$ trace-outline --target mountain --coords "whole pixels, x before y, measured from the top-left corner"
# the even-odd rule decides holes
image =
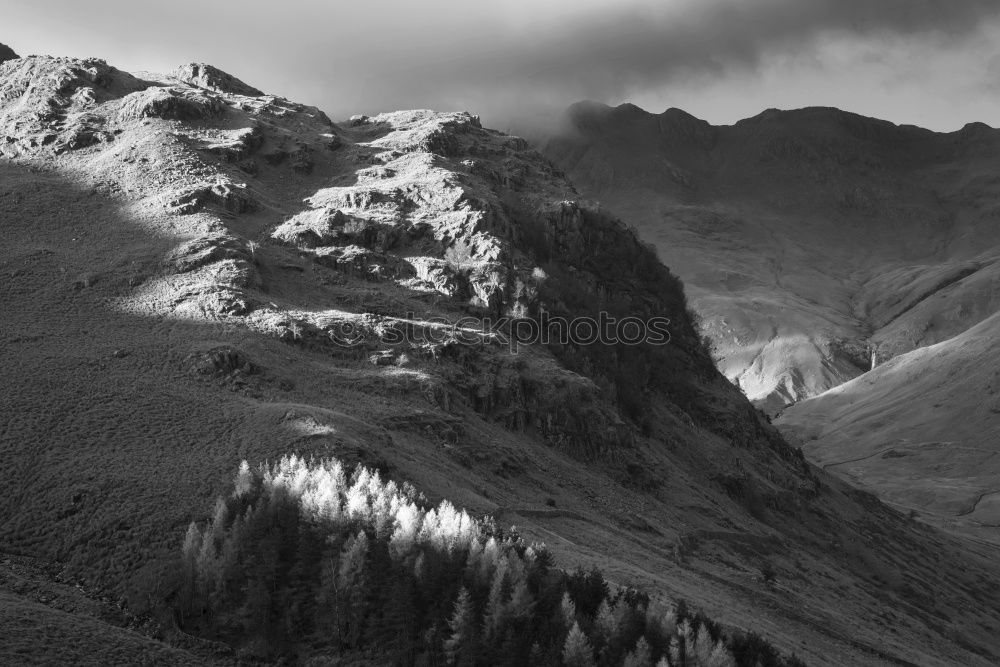
[[[809,108],[791,111],[770,110],[730,126],[713,126],[674,108],[656,115],[628,104],[613,108],[595,103],[579,103],[568,111],[565,128],[544,141],[544,153],[566,171],[585,195],[597,199],[636,226],[641,236],[654,244],[661,259],[683,279],[722,372],[770,414],[836,386],[897,355],[951,338],[997,311],[998,233],[995,223],[1000,132],[978,123],[944,135],[828,108]]]
[[[996,488],[1000,470],[992,461],[998,418],[989,408],[988,349],[969,347],[1000,307],[1000,249],[994,224],[1000,132],[978,123],[945,135],[826,108],[766,112],[731,126],[713,127],[674,108],[656,116],[628,104],[614,109],[587,102],[570,108],[567,129],[546,143],[546,153],[567,170],[582,190],[627,216],[685,282],[721,369],[763,408],[780,414],[776,422],[818,464],[937,524],[996,542],[990,516],[970,511],[980,496]],[[972,383],[945,398],[958,376]],[[920,456],[895,457],[909,447]]]
[[[335,123],[318,109],[266,94],[214,67],[193,63],[167,75],[131,75],[96,59],[29,57],[0,63],[0,340],[3,473],[0,490],[0,592],[8,602],[0,622],[18,630],[19,646],[44,646],[53,660],[76,661],[81,646],[50,639],[91,633],[124,662],[215,662],[262,655],[258,636],[204,635],[185,612],[181,553],[205,564],[233,556],[213,527],[234,531],[225,500],[211,511],[215,497],[243,498],[249,484],[239,462],[268,466],[292,454],[362,465],[436,503],[447,500],[547,545],[562,567],[600,567],[609,581],[689,604],[727,626],[752,631],[813,664],[877,663],[992,664],[1000,658],[996,585],[1000,572],[990,549],[942,534],[810,465],[715,367],[693,323],[680,281],[622,220],[580,196],[561,172],[523,140],[484,128],[468,113],[400,111]],[[602,311],[615,317],[668,318],[669,342],[538,341],[525,324],[598,317]],[[254,562],[265,568],[281,549],[323,550],[305,533],[277,546],[261,535]],[[122,609],[66,603],[70,588]],[[290,652],[304,660],[323,644],[302,636]],[[691,138],[705,127],[692,120]]]

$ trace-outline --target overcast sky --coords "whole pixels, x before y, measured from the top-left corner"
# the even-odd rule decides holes
[[[187,61],[209,62],[266,91],[319,106],[337,120],[353,114],[414,107],[470,110],[495,127],[514,130],[583,98],[614,104],[629,101],[656,113],[674,105],[715,123],[730,123],[770,107],[834,106],[889,120],[951,131],[973,120],[1000,127],[1000,0],[501,0],[491,3],[444,0],[173,0],[166,2],[107,0],[0,0],[0,40],[19,53],[101,57],[123,70],[167,71]]]

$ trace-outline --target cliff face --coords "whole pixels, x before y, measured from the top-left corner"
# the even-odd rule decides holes
[[[0,64],[0,215],[4,221],[3,364],[9,371],[0,406],[12,419],[0,441],[7,465],[0,483],[5,548],[65,562],[67,573],[143,607],[155,602],[155,582],[173,566],[184,528],[221,491],[238,460],[265,461],[290,452],[365,462],[474,511],[494,513],[529,537],[549,542],[563,563],[600,564],[615,579],[688,599],[726,621],[768,633],[780,645],[818,663],[889,657],[989,662],[995,655],[996,597],[971,582],[993,578],[996,566],[810,467],[715,368],[691,322],[680,281],[622,221],[579,196],[559,170],[519,139],[486,129],[470,114],[400,111],[334,125],[320,110],[265,94],[214,68],[192,64],[168,76],[138,78],[99,61],[31,57]],[[511,327],[482,330],[482,320],[599,317],[668,318],[668,345],[520,343],[513,352]],[[710,129],[680,117],[677,133],[699,145],[713,142]],[[777,571],[778,587],[759,578],[763,566]],[[926,616],[931,609],[947,609],[948,624]]]

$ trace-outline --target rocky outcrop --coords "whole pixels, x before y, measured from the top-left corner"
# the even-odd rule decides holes
[[[127,121],[145,118],[156,118],[187,121],[204,120],[220,116],[226,110],[226,105],[219,98],[171,88],[153,87],[130,95],[123,99],[119,112],[119,118],[123,121]]]
[[[201,210],[210,205],[218,206],[222,209],[235,214],[240,214],[255,210],[259,206],[252,196],[247,193],[245,185],[241,186],[233,182],[220,180],[213,184],[197,184],[187,187],[180,193],[169,200],[169,204],[175,212],[182,214],[190,214]]]
[[[264,133],[259,126],[254,126],[230,131],[206,144],[203,149],[209,153],[218,156],[231,163],[240,163],[249,158],[261,148],[266,138]]]
[[[247,84],[235,77],[213,66],[203,63],[192,63],[179,67],[170,75],[178,80],[201,88],[220,92],[246,96],[263,96],[263,92]]]
[[[0,154],[15,155],[45,150],[61,151],[78,149],[98,143],[113,141],[113,135],[107,126],[107,115],[94,112],[99,105],[146,88],[146,83],[97,59],[46,58],[33,56],[9,61],[1,65],[4,74],[0,79]]]
[[[412,266],[397,256],[391,255],[354,245],[330,247],[320,248],[315,254],[315,260],[320,264],[355,276],[369,279],[374,281],[393,280],[403,280],[414,277],[415,273]]]
[[[166,260],[170,266],[181,272],[187,272],[224,260],[238,260],[247,263],[250,259],[249,252],[241,241],[229,235],[216,235],[199,237],[183,243],[171,251]]]

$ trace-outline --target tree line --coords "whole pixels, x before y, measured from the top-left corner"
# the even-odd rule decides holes
[[[513,529],[503,530],[490,519],[475,518],[444,500],[434,507],[410,485],[383,480],[378,472],[359,466],[350,471],[336,459],[313,461],[290,455],[273,464],[252,468],[244,461],[236,474],[232,495],[218,500],[212,518],[201,526],[192,522],[183,541],[179,589],[173,601],[180,626],[190,632],[228,642],[247,657],[309,659],[311,664],[496,665],[671,667],[716,667],[803,664],[797,658],[784,656],[756,634],[724,628],[681,602],[654,600],[640,590],[611,586],[598,569],[568,573],[556,567],[545,545],[526,543]]]

